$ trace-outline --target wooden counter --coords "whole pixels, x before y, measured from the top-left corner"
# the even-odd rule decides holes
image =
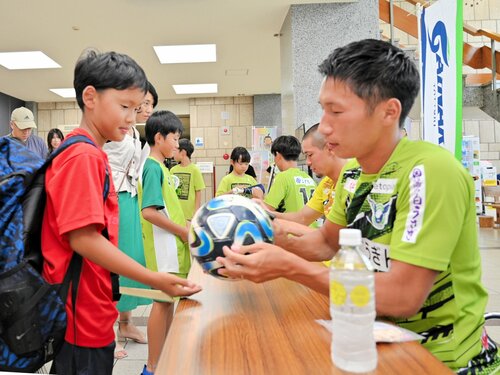
[[[181,300],[177,308],[171,329],[162,352],[156,374],[207,375],[238,375],[283,374],[287,375],[302,374],[345,374],[332,364],[330,357],[330,334],[314,320],[329,319],[329,299],[296,283],[281,279],[261,284],[255,284],[248,281],[225,281],[203,274],[198,264],[193,264],[189,278],[203,286],[203,291],[188,299]],[[417,342],[397,344],[377,344],[379,358],[377,370],[372,374],[444,374],[452,372]]]

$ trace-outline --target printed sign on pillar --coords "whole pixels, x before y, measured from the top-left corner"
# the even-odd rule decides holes
[[[439,0],[431,6],[419,10],[420,63],[421,73],[421,106],[423,125],[423,139],[444,147],[452,152],[458,160],[461,160],[462,132],[462,38],[463,33],[462,8],[462,2],[454,0]]]

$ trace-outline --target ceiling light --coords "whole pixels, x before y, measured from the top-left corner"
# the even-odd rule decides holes
[[[198,94],[217,93],[218,91],[218,85],[216,84],[184,84],[182,85],[172,85],[177,95],[178,94]]]
[[[59,88],[55,89],[50,89],[50,91],[64,98],[74,98],[76,97],[76,93],[74,88]]]
[[[25,52],[6,52],[0,53],[0,64],[6,68],[11,70],[26,69],[37,69],[58,68],[62,67],[49,57],[40,51],[27,51]]]
[[[203,44],[201,45],[183,45],[161,46],[155,46],[153,47],[158,57],[161,64],[188,63],[211,62],[216,62],[216,44]]]

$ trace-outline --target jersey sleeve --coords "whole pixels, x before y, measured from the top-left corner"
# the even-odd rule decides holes
[[[284,182],[284,173],[279,173],[276,177],[269,191],[264,200],[264,202],[275,209],[279,207],[281,202],[285,199],[287,192],[287,185],[285,180]]]
[[[142,205],[141,209],[149,207],[156,207],[160,209],[164,207],[165,204],[163,199],[162,192],[163,174],[160,166],[153,162],[146,161],[144,166],[143,175],[143,192]]]
[[[472,180],[457,162],[454,168],[450,168],[450,163],[445,163],[436,158],[414,166],[404,182],[405,188],[401,189],[399,193],[397,208],[397,214],[390,246],[391,250],[391,258],[408,263],[435,270],[442,271],[447,269],[453,251],[465,227],[464,221],[467,216],[468,210],[474,210],[474,190]],[[474,235],[472,232],[466,235]]]
[[[306,205],[315,211],[320,213],[323,214],[324,210],[324,202],[326,198],[324,194],[325,184],[327,177],[324,177],[316,188],[311,198],[307,203]]]

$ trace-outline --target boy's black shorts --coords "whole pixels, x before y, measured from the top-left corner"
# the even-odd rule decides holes
[[[113,341],[110,345],[100,348],[89,348],[76,346],[65,342],[53,362],[50,374],[79,375],[112,375],[114,356],[115,342]]]

